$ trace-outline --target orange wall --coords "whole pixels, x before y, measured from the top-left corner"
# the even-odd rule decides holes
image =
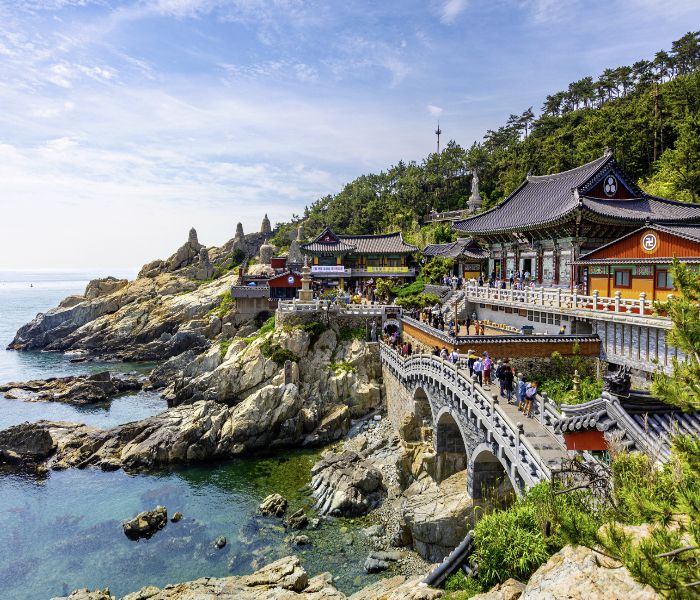
[[[680,237],[646,228],[637,234],[629,237],[591,254],[590,259],[619,258],[644,258],[671,257],[675,254],[679,257],[700,257],[700,244]],[[647,253],[642,250],[641,241],[647,232],[652,233],[657,237],[658,243],[654,253]]]

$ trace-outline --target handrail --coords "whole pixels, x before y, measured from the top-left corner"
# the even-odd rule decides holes
[[[488,304],[506,304],[514,307],[557,312],[592,318],[623,316],[636,319],[650,319],[656,322],[657,326],[671,327],[669,318],[654,313],[651,302],[647,300],[645,292],[640,293],[639,299],[621,298],[621,291],[616,291],[614,297],[601,297],[596,289],[591,296],[567,291],[560,288],[540,288],[519,290],[504,288],[493,288],[475,285],[468,281],[465,290],[465,300]]]
[[[495,394],[490,395],[460,368],[439,357],[421,354],[403,358],[382,342],[380,345],[382,361],[401,379],[406,379],[412,375],[428,376],[448,388],[451,393],[450,408],[463,413],[465,401],[467,405],[467,418],[477,417],[488,430],[491,441],[496,441],[526,483],[533,484],[552,478],[551,468],[544,463],[540,454],[527,439],[522,430],[502,409]],[[539,408],[540,420],[539,425],[564,452],[566,448],[555,432],[551,420],[547,422],[546,416],[562,417],[553,407],[548,405],[546,394],[537,396]]]

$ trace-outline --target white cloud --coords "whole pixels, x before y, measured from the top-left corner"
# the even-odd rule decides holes
[[[444,24],[449,24],[453,22],[459,14],[465,10],[467,5],[467,0],[447,0],[441,10],[441,22]]]
[[[439,117],[443,111],[443,109],[439,107],[431,105],[428,105],[427,108],[430,114],[435,117]]]

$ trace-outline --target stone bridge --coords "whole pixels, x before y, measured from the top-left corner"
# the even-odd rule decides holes
[[[466,460],[468,491],[473,498],[482,498],[484,489],[504,486],[518,491],[552,478],[552,472],[568,455],[562,436],[554,432],[554,424],[561,416],[546,395],[537,396],[533,418],[528,419],[514,406],[499,398],[497,385],[482,387],[470,378],[468,370],[433,355],[417,354],[405,359],[385,344],[381,343],[380,351],[390,417],[397,431],[404,416],[411,412],[428,427],[432,426],[434,448],[439,458],[457,454],[466,455]]]

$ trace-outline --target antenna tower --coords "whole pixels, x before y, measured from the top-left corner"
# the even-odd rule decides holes
[[[437,136],[437,151],[438,155],[440,153],[439,146],[439,139],[440,135],[442,132],[439,126],[439,119],[438,122],[438,127],[435,133]]]

